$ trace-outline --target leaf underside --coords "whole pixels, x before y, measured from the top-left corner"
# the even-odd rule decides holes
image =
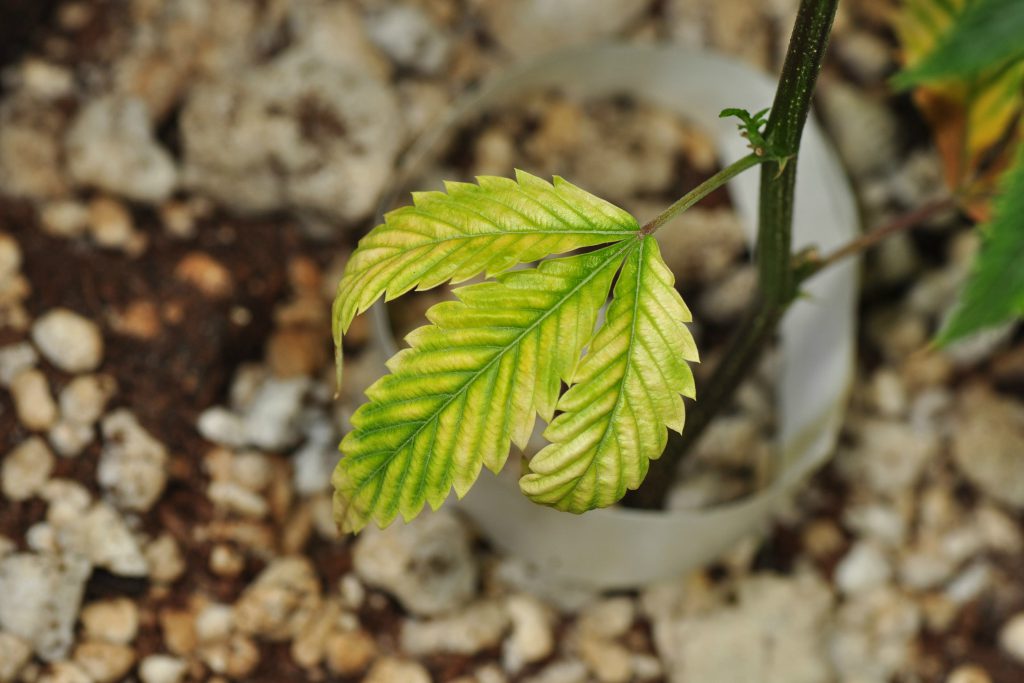
[[[506,461],[512,441],[523,449],[532,432],[537,413],[550,421],[562,382],[570,380],[623,258],[633,246],[633,240],[580,255],[544,261],[538,268],[507,273],[492,281],[456,289],[458,300],[436,304],[426,315],[433,324],[417,329],[406,338],[412,347],[400,352],[388,362],[391,372],[366,390],[370,401],[352,415],[353,428],[340,445],[344,455],[333,478],[343,528],[356,531],[371,519],[383,527],[400,515],[408,521],[427,504],[436,509],[454,488],[461,497],[476,479],[483,465],[497,473]]]
[[[973,265],[971,274],[955,309],[938,338],[938,343],[946,344],[986,328],[1001,324],[1024,315],[1024,144],[1018,149],[1015,161],[1002,178],[1000,195],[996,202],[992,220],[979,228],[982,233],[982,247]]]
[[[699,360],[694,340],[684,325],[692,317],[674,286],[674,278],[661,257],[655,238],[648,236],[629,254],[617,282],[605,323],[592,341],[571,386],[557,404],[558,415],[543,434],[551,443],[529,461],[529,472],[519,481],[523,492],[534,501],[576,513],[613,504],[629,489],[637,488],[646,474],[650,459],[660,457],[667,440],[667,427],[682,432],[685,410],[681,396],[695,397],[693,375],[687,363]]]

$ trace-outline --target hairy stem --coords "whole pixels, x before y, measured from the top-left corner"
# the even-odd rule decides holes
[[[645,483],[625,502],[635,507],[656,508],[661,506],[672,482],[678,462],[715,416],[728,404],[737,388],[755,366],[774,335],[783,314],[796,295],[796,280],[791,265],[791,248],[793,204],[799,146],[814,88],[828,42],[838,0],[801,0],[780,79],[764,135],[774,156],[787,160],[779,170],[769,165],[761,170],[758,241],[755,255],[758,269],[758,294],[720,362],[690,415],[683,435],[670,441],[663,457],[653,462]]]
[[[680,213],[688,209],[708,195],[742,172],[766,160],[752,153],[726,167],[700,184],[675,202],[659,215],[644,225],[639,232],[640,237],[651,235],[666,223]]]

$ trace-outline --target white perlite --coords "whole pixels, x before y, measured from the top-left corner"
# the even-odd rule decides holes
[[[28,429],[36,431],[48,429],[56,420],[58,416],[57,405],[53,398],[49,385],[45,376],[39,369],[28,369],[18,374],[11,383],[10,390],[19,421]]]
[[[111,413],[102,420],[104,444],[97,471],[98,482],[108,493],[115,504],[124,509],[140,511],[149,510],[159,497],[165,487],[167,451],[165,447],[140,426],[134,415],[125,408]]]
[[[148,572],[148,564],[138,542],[117,510],[106,502],[98,502],[81,515],[64,519],[60,524],[56,524],[59,544],[64,549],[86,558],[95,566],[102,567],[117,575],[131,577],[145,577]]]
[[[397,5],[389,7],[385,6],[380,12],[370,14],[367,20],[367,32],[370,39],[396,63],[430,74],[436,73],[444,67],[450,51],[450,46],[447,34],[431,22],[428,16],[419,8],[409,5]]]
[[[400,637],[402,651],[416,657],[434,654],[449,653],[472,655],[499,643],[509,623],[509,617],[504,605],[495,601],[483,601],[472,605],[457,614],[432,620],[410,620],[403,625]]]
[[[145,104],[137,98],[112,95],[106,95],[89,102],[83,107],[69,128],[65,141],[68,172],[78,184],[99,188],[137,201],[156,202],[169,198],[177,183],[177,171],[172,157],[155,139]]]
[[[6,682],[16,680],[18,675],[31,658],[32,649],[26,640],[10,633],[0,631],[0,681]]]
[[[25,370],[33,368],[38,363],[38,355],[34,347],[29,342],[20,342],[0,348],[0,386],[8,387],[15,377]]]
[[[143,683],[179,683],[183,680],[188,669],[188,664],[184,660],[168,655],[157,654],[148,656],[142,660],[139,666],[139,677]]]
[[[74,640],[74,626],[85,585],[91,571],[89,563],[83,558],[71,554],[60,557],[17,553],[0,560],[0,628],[28,641],[36,654],[44,661],[56,661],[66,657]]]
[[[383,530],[374,527],[365,529],[358,538],[353,557],[355,571],[365,583],[391,593],[407,609],[414,614],[428,616],[454,611],[468,602],[475,592],[478,570],[470,549],[465,529],[452,513],[443,510],[430,514],[424,514],[407,524],[395,524]]]
[[[654,622],[658,649],[669,669],[669,680],[673,683],[704,683],[708,681],[757,681],[761,683],[827,683],[833,680],[830,666],[826,658],[825,628],[832,600],[828,586],[813,574],[787,578],[759,575],[744,580],[738,587],[738,605],[701,615]]]
[[[264,212],[287,208],[312,211],[340,220],[358,220],[370,214],[391,171],[392,163],[402,143],[402,123],[394,94],[365,70],[341,63],[333,64],[297,47],[267,64],[226,80],[194,86],[182,111],[180,127],[184,146],[186,184],[241,212]]]
[[[1024,664],[1024,613],[1019,613],[1009,619],[1002,628],[999,635],[999,644],[1004,651],[1020,663]]]
[[[5,497],[15,501],[25,500],[36,494],[48,480],[54,466],[54,457],[44,441],[38,437],[32,437],[17,446],[4,457],[0,469],[0,486]]]
[[[958,402],[958,425],[953,434],[953,456],[957,465],[967,478],[985,493],[1001,503],[1024,509],[1024,404],[1013,400],[1000,398],[983,389],[975,389],[963,393]]]
[[[93,321],[65,308],[57,308],[49,311],[35,321],[31,331],[32,340],[49,362],[60,369],[72,373],[88,372],[96,369],[102,361],[103,351],[103,339],[99,328]]]
[[[92,425],[100,418],[106,406],[107,402],[113,394],[116,386],[113,378],[106,375],[86,375],[76,377],[61,390],[58,398],[62,419],[81,425]]]
[[[511,633],[504,643],[502,655],[502,662],[505,669],[514,674],[519,672],[525,665],[542,660],[550,655],[554,648],[555,642],[552,626],[553,617],[547,607],[539,599],[527,594],[519,594],[508,597],[506,606],[511,622]]]
[[[481,5],[486,23],[492,34],[501,45],[520,57],[533,55],[616,35],[641,15],[649,3],[644,0],[563,0],[557,3],[546,0],[504,0]]]

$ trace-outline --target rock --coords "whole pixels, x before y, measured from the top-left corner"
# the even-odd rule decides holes
[[[11,394],[19,421],[28,429],[35,431],[46,430],[56,422],[58,415],[57,405],[52,396],[49,385],[44,374],[36,369],[27,369],[18,374],[11,383],[10,388]]]
[[[535,675],[525,679],[523,683],[588,683],[587,669],[583,663],[577,660],[559,660],[548,665]]]
[[[91,676],[76,662],[66,661],[61,661],[53,664],[49,667],[49,671],[38,679],[38,683],[95,683]]]
[[[607,639],[614,639],[623,635],[633,624],[636,611],[634,601],[626,597],[617,597],[602,600],[589,606],[583,610],[579,616],[577,624],[580,631]]]
[[[167,477],[165,469],[168,456],[165,446],[150,435],[138,422],[134,415],[126,409],[119,409],[106,416],[102,422],[104,444],[97,471],[97,479],[116,505],[125,509],[139,511],[148,511],[163,492]]]
[[[84,425],[64,420],[61,420],[51,427],[47,435],[50,443],[60,456],[67,458],[73,458],[81,454],[88,445],[92,443],[95,437],[94,428],[89,425]]]
[[[235,624],[233,608],[229,605],[217,603],[210,603],[201,608],[195,616],[195,635],[199,643],[210,643],[224,640],[230,636]]]
[[[1002,627],[999,634],[999,645],[1004,651],[1020,663],[1024,663],[1024,612],[1017,614],[1009,619]]]
[[[116,391],[116,384],[114,379],[107,375],[84,375],[73,378],[61,391],[58,399],[62,418],[81,425],[93,425],[101,417],[108,401]]]
[[[790,683],[827,683],[833,679],[826,653],[825,633],[832,600],[828,587],[816,576],[806,574],[791,578],[757,575],[739,583],[737,605],[673,620],[658,620],[655,624],[657,648],[668,668],[670,682],[689,683],[699,681],[776,681]]]
[[[642,15],[648,3],[644,0],[566,0],[553,4],[544,0],[510,0],[503,2],[481,4],[483,19],[490,33],[503,47],[519,57],[531,56],[557,49],[612,37],[620,33]]]
[[[430,616],[453,612],[468,602],[475,593],[478,572],[465,529],[452,513],[441,510],[435,513],[423,515],[407,524],[396,524],[384,529],[368,528],[358,537],[353,556],[354,569],[363,582],[391,593],[411,614]]]
[[[0,282],[3,282],[19,274],[22,262],[22,256],[20,247],[16,239],[12,236],[6,233],[0,233]]]
[[[337,598],[330,598],[324,601],[320,608],[301,628],[292,642],[290,650],[292,658],[298,665],[307,668],[317,667],[324,658],[328,648],[328,640],[342,615],[342,604]],[[345,646],[347,655],[349,648]],[[360,673],[364,667],[360,668]]]
[[[331,475],[338,460],[338,435],[334,426],[327,418],[315,420],[306,430],[306,442],[292,455],[293,485],[299,495],[307,496],[329,490]]]
[[[987,390],[976,388],[962,393],[958,402],[958,424],[953,433],[953,458],[957,466],[970,481],[985,493],[1001,503],[1018,508],[1024,508],[1024,404],[1013,400],[998,397]]]
[[[79,112],[69,128],[64,142],[69,174],[79,184],[93,187],[140,202],[158,202],[168,198],[177,185],[177,171],[173,158],[155,139],[145,104],[136,98],[117,95],[105,95],[87,103]]]
[[[89,675],[90,679],[96,683],[113,683],[122,679],[134,665],[135,655],[131,647],[112,643],[96,641],[86,641],[75,648],[74,661]]]
[[[265,517],[269,511],[268,501],[258,494],[234,482],[227,482],[212,482],[207,489],[207,496],[217,507],[249,518],[258,519]]]
[[[112,249],[129,250],[140,237],[136,235],[131,213],[125,205],[114,199],[107,197],[97,197],[89,203],[89,227],[93,241],[100,247]]]
[[[896,589],[885,587],[858,596],[841,604],[834,618],[834,624],[828,645],[838,680],[863,681],[888,681],[907,668],[917,651],[916,642],[922,619],[920,608],[913,599]]]
[[[148,573],[148,564],[137,541],[116,509],[106,502],[98,502],[80,517],[61,525],[59,536],[61,546],[89,559],[93,565],[107,569],[115,575],[129,577],[145,577]]]
[[[876,545],[868,541],[860,541],[854,545],[842,559],[836,568],[835,575],[835,582],[838,588],[845,593],[855,593],[872,589],[889,581],[892,575],[892,568],[883,551]]]
[[[427,621],[415,619],[407,621],[402,627],[400,641],[403,652],[417,657],[444,653],[472,655],[498,644],[509,624],[509,616],[503,604],[493,601],[484,601],[473,604],[456,614]]]
[[[587,667],[601,683],[628,683],[632,678],[632,660],[630,652],[621,644],[588,634],[582,634],[577,646],[581,658]]]
[[[188,669],[187,661],[168,655],[156,654],[145,657],[140,663],[138,671],[142,683],[181,683],[184,679]]]
[[[330,671],[340,676],[357,676],[367,669],[377,655],[377,647],[374,639],[370,634],[363,630],[346,631],[337,632],[329,636],[326,643],[326,655],[327,665]]]
[[[235,618],[238,629],[244,633],[272,640],[287,640],[293,637],[320,605],[320,582],[309,560],[304,557],[284,557],[272,561],[255,580],[248,586],[235,606]]]
[[[43,661],[52,662],[66,657],[74,640],[74,626],[86,583],[91,571],[89,563],[80,557],[69,555],[61,558],[24,553],[15,553],[0,560],[0,595],[5,596],[0,602],[0,629],[28,641],[33,650]]]
[[[183,656],[194,654],[197,644],[197,639],[195,627],[195,615],[191,610],[166,608],[160,611],[158,615],[159,626],[163,636],[163,641],[166,647],[172,654]]]
[[[23,501],[38,493],[49,478],[55,464],[53,454],[40,437],[31,437],[14,448],[4,457],[0,466],[0,489],[6,498],[13,501]]]
[[[32,653],[32,648],[26,640],[10,633],[0,631],[0,681],[7,682],[15,681],[21,671],[30,660]]]
[[[135,639],[139,626],[139,615],[137,605],[130,600],[125,598],[116,598],[108,600],[98,601],[86,605],[81,612],[80,619],[84,627],[85,635],[92,639],[119,644],[129,644]]]
[[[518,673],[524,666],[547,658],[554,651],[555,641],[552,625],[553,618],[549,610],[541,601],[527,594],[518,594],[509,597],[506,602],[506,607],[511,623],[511,633],[503,644],[502,662],[505,669],[513,674]]]
[[[237,448],[245,445],[246,441],[245,424],[242,417],[222,406],[214,406],[207,409],[200,414],[197,425],[199,432],[205,439],[224,446]]]
[[[345,64],[335,64],[295,48],[267,64],[225,80],[194,86],[182,111],[180,127],[185,159],[185,183],[237,211],[256,213],[290,208],[322,214],[331,219],[350,221],[369,217],[391,172],[392,163],[404,139],[398,105],[390,89],[364,69]]]
[[[260,662],[260,650],[254,641],[249,637],[239,634],[234,634],[227,639],[200,648],[200,656],[202,660],[213,672],[223,674],[231,679],[246,680]]]
[[[49,362],[58,368],[70,373],[90,372],[96,369],[102,361],[103,353],[103,340],[98,326],[93,321],[65,308],[56,308],[49,311],[36,320],[31,329],[32,340]]]
[[[362,683],[431,683],[431,677],[425,668],[416,662],[389,657],[384,657],[377,661],[364,679]]]
[[[840,468],[851,481],[866,481],[870,489],[881,494],[895,495],[914,486],[928,462],[938,456],[939,442],[935,431],[919,431],[903,422],[878,419],[867,419],[860,423],[857,431],[858,443],[854,450],[838,461]]]
[[[310,387],[308,378],[280,379],[268,378],[262,383],[246,409],[244,417],[245,438],[246,442],[262,450],[275,451],[283,450],[296,444],[301,435],[298,424],[303,398]]]
[[[33,199],[48,199],[62,195],[67,191],[68,185],[59,141],[63,135],[65,116],[58,108],[42,105],[31,96],[6,96],[0,108],[0,185],[9,196]]]
[[[372,13],[368,16],[366,28],[369,38],[396,63],[402,66],[412,68],[428,74],[436,74],[445,66],[450,49],[447,33],[431,22],[428,16],[418,7],[411,5],[385,6],[378,12]]]
[[[229,296],[234,288],[233,278],[225,266],[205,252],[197,251],[186,254],[175,267],[174,274],[176,278],[193,286],[205,295],[211,298],[218,299]]]
[[[77,238],[84,233],[89,223],[89,210],[85,205],[78,201],[70,199],[61,199],[45,203],[40,212],[40,223],[44,231],[53,236],[68,239]]]
[[[33,346],[27,342],[18,342],[0,348],[0,386],[9,387],[14,378],[25,370],[34,368],[38,360],[38,355]]]
[[[172,583],[182,576],[186,568],[185,560],[177,543],[171,535],[165,533],[150,543],[145,549],[144,554],[149,571],[149,577],[153,582],[167,584]]]
[[[210,552],[209,566],[210,570],[216,575],[226,578],[234,578],[241,574],[245,567],[245,559],[243,555],[229,545],[221,544],[216,544]]]
[[[973,665],[961,665],[951,672],[945,683],[992,683],[992,681],[984,669]]]

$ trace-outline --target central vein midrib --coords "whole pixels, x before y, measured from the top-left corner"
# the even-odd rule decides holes
[[[554,305],[529,326],[468,379],[458,391],[452,393],[436,411],[424,420],[421,426],[417,429],[392,451],[393,455],[385,460],[366,477],[356,488],[356,492],[361,491],[392,461],[394,457],[413,441],[425,427],[433,421],[458,397],[508,351],[515,346],[584,286],[591,281],[612,261],[630,249],[635,248],[639,242],[634,240],[625,240],[623,243],[604,248],[609,249],[619,248],[567,293]],[[376,503],[382,490],[379,486],[370,505],[371,510]],[[398,486],[405,482],[405,472]]]

